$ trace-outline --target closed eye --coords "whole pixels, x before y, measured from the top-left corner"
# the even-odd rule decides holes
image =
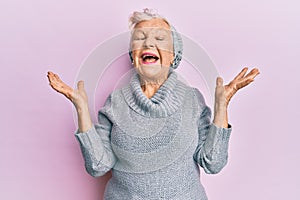
[[[133,36],[133,40],[145,40],[146,39],[146,35],[144,34],[145,33],[139,30],[138,30],[134,32]]]
[[[134,37],[134,40],[145,40],[147,38],[143,36],[140,37]]]
[[[166,38],[162,37],[156,37],[156,40],[161,41],[162,41]]]

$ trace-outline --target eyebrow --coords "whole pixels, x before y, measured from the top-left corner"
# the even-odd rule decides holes
[[[144,33],[144,31],[135,29],[133,32],[134,33]]]
[[[155,28],[149,27],[146,28],[142,28],[134,29],[132,33],[132,35],[136,33],[140,33],[145,34],[147,33],[143,30],[147,29],[147,30],[151,29],[151,31],[153,30],[157,30],[159,34],[160,33],[165,33],[167,34],[172,31],[167,29],[154,27]]]

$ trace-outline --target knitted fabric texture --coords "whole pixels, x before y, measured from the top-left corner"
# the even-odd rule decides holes
[[[114,91],[107,100],[104,107],[99,112],[98,123],[85,133],[80,133],[76,131],[75,135],[79,142],[84,159],[87,172],[94,177],[101,176],[112,169],[112,176],[105,189],[104,200],[146,200],[150,199],[195,200],[204,200],[208,198],[200,181],[200,175],[199,164],[206,173],[217,173],[227,164],[229,138],[232,128],[219,128],[210,122],[211,110],[206,105],[203,97],[199,91],[186,85],[178,80],[176,73],[172,71],[167,79],[152,98],[148,99],[143,93],[140,86],[139,78],[137,74],[132,78],[130,84],[119,90]]]

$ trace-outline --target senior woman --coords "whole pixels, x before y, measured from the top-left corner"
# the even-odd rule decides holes
[[[130,57],[136,72],[129,84],[121,89],[112,92],[99,112],[97,125],[92,123],[88,107],[88,101],[84,88],[83,81],[78,82],[77,89],[73,89],[61,81],[57,75],[51,72],[48,73],[50,84],[55,90],[63,94],[72,101],[76,108],[78,115],[78,129],[75,134],[79,142],[85,162],[87,172],[94,177],[101,176],[112,169],[112,176],[105,189],[104,199],[118,200],[135,199],[154,199],[203,200],[208,198],[200,181],[200,174],[199,165],[209,174],[217,173],[227,164],[228,146],[231,129],[227,119],[227,107],[230,100],[236,91],[252,82],[259,71],[253,68],[247,75],[247,68],[243,69],[229,84],[224,86],[222,78],[218,77],[216,81],[214,116],[213,122],[211,122],[211,110],[205,103],[204,98],[198,90],[188,86],[177,79],[176,69],[182,57],[182,41],[180,36],[166,19],[146,9],[142,12],[134,12],[130,19],[130,25],[132,32],[130,48]]]

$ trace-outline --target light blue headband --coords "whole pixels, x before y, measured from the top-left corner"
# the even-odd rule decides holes
[[[172,64],[170,66],[171,68],[176,69],[179,65],[182,58],[183,50],[183,44],[181,35],[179,34],[173,26],[171,26],[171,27],[173,42],[174,59]],[[131,47],[130,46],[129,53],[129,57],[130,55],[131,62],[133,62],[132,53]]]

